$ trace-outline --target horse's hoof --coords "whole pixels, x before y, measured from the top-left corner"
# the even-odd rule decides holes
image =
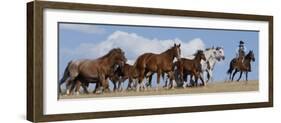
[[[157,86],[155,89],[155,91],[158,91],[159,90]]]

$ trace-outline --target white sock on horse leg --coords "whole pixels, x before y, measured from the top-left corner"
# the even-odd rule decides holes
[[[138,82],[136,86],[136,91],[139,92],[140,88],[140,84]]]
[[[178,84],[174,81],[176,80],[172,80],[173,84],[172,88],[175,88],[177,85]]]
[[[70,90],[68,88],[66,91],[66,95],[69,95],[70,94]]]
[[[156,87],[156,91],[158,91],[160,86],[160,83],[157,83]]]

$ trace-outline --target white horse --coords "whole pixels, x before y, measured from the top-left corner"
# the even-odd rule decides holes
[[[215,48],[207,48],[204,52],[206,59],[206,61],[201,60],[202,74],[203,78],[205,78],[204,75],[205,72],[207,75],[207,82],[213,81],[213,71],[216,63],[220,61],[225,59],[224,52],[223,48],[222,47],[219,47]]]

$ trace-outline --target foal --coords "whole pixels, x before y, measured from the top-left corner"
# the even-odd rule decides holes
[[[191,74],[190,81],[191,82],[193,75],[195,78],[195,83],[197,87],[198,81],[198,77],[201,80],[203,85],[207,85],[206,84],[203,79],[201,75],[202,70],[201,65],[201,60],[207,61],[206,60],[206,58],[202,50],[198,50],[196,54],[194,59],[191,59],[181,58],[181,60],[174,63],[174,66],[178,68],[174,69],[178,71],[174,73],[178,73],[180,77],[180,81],[181,80],[187,81],[187,76]],[[183,87],[186,87],[185,83],[184,85],[183,83]],[[194,85],[193,83],[192,85]]]

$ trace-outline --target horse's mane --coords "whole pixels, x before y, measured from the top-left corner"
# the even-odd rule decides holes
[[[195,56],[200,53],[203,53],[203,50],[197,50],[197,52],[192,55]]]
[[[213,49],[218,50],[223,48],[221,47],[215,47],[217,48],[212,47],[210,48],[206,48],[205,51],[208,51]]]
[[[112,49],[105,55],[99,58],[103,59],[109,57],[114,53],[122,53],[122,49],[120,48],[114,48]]]
[[[171,47],[162,53],[168,52],[174,48],[174,46]]]
[[[208,51],[214,49],[213,47],[211,48],[206,48],[205,51]]]
[[[222,49],[222,47],[216,47],[216,50]]]
[[[250,53],[251,54],[254,52],[250,50],[245,57],[246,58],[250,57]]]

